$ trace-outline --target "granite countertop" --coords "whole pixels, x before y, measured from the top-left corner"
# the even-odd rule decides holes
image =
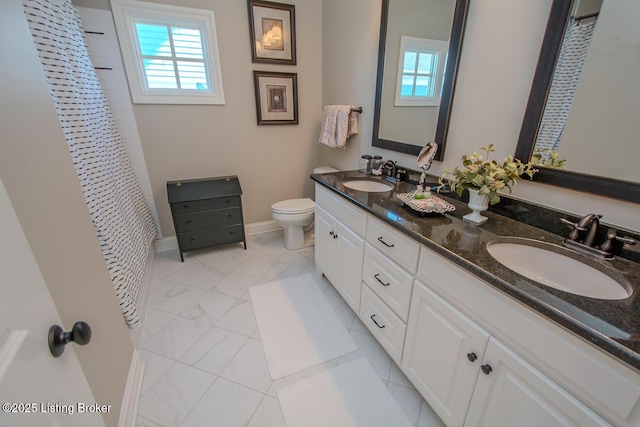
[[[363,209],[493,286],[558,324],[572,331],[635,369],[640,371],[640,264],[618,257],[611,261],[598,261],[621,273],[631,283],[633,290],[631,297],[621,300],[602,300],[571,294],[542,285],[512,271],[495,260],[487,251],[486,244],[495,237],[514,236],[532,239],[560,245],[564,237],[488,211],[482,213],[490,219],[480,226],[462,220],[463,215],[471,212],[465,202],[441,194],[437,196],[455,205],[456,210],[445,214],[421,214],[402,204],[394,195],[415,190],[415,185],[404,182],[396,183],[392,191],[381,193],[369,193],[346,188],[342,183],[347,180],[356,178],[381,179],[356,171],[311,175],[311,179],[335,192]]]

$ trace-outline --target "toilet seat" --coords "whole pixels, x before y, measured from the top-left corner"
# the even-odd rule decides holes
[[[281,201],[276,203],[271,206],[272,212],[276,213],[287,214],[296,214],[313,212],[315,208],[315,204],[314,201],[308,198],[302,198],[298,199],[292,199]]]

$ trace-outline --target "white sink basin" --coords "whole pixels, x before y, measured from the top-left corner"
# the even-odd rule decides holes
[[[384,192],[392,190],[394,188],[393,185],[380,181],[364,180],[360,179],[343,182],[343,185],[348,188],[355,190],[367,192]]]
[[[487,243],[487,249],[492,257],[511,270],[534,281],[565,292],[598,299],[609,300],[618,300],[628,298],[632,293],[632,288],[628,282],[622,275],[608,267],[592,259],[559,246],[523,238],[497,238]]]

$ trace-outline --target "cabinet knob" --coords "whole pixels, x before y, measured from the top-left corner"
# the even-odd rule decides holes
[[[331,232],[330,230],[329,235],[333,237],[334,236],[334,232],[332,230]]]
[[[196,239],[192,238],[191,237],[190,242],[195,242],[195,240]]]
[[[486,375],[488,375],[492,372],[492,368],[489,364],[485,364],[481,366],[481,368],[482,372]]]
[[[183,208],[184,210],[188,210],[189,209],[189,205],[184,205]]]
[[[467,358],[470,362],[474,362],[476,361],[478,357],[477,356],[474,352],[471,352],[467,354]]]
[[[228,219],[232,219],[232,215],[230,214],[228,214]]]
[[[187,220],[187,224],[191,224],[193,222],[191,220]]]
[[[231,203],[231,200],[229,199],[227,199],[226,202],[227,205]]]

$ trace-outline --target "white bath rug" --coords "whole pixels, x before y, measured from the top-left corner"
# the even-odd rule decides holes
[[[351,361],[284,388],[277,392],[287,427],[361,426],[366,427],[411,427],[412,425],[371,366],[365,358],[358,358]]]
[[[271,378],[274,380],[328,361],[357,350],[357,346],[324,296],[310,275],[308,274],[249,288],[250,295]]]

